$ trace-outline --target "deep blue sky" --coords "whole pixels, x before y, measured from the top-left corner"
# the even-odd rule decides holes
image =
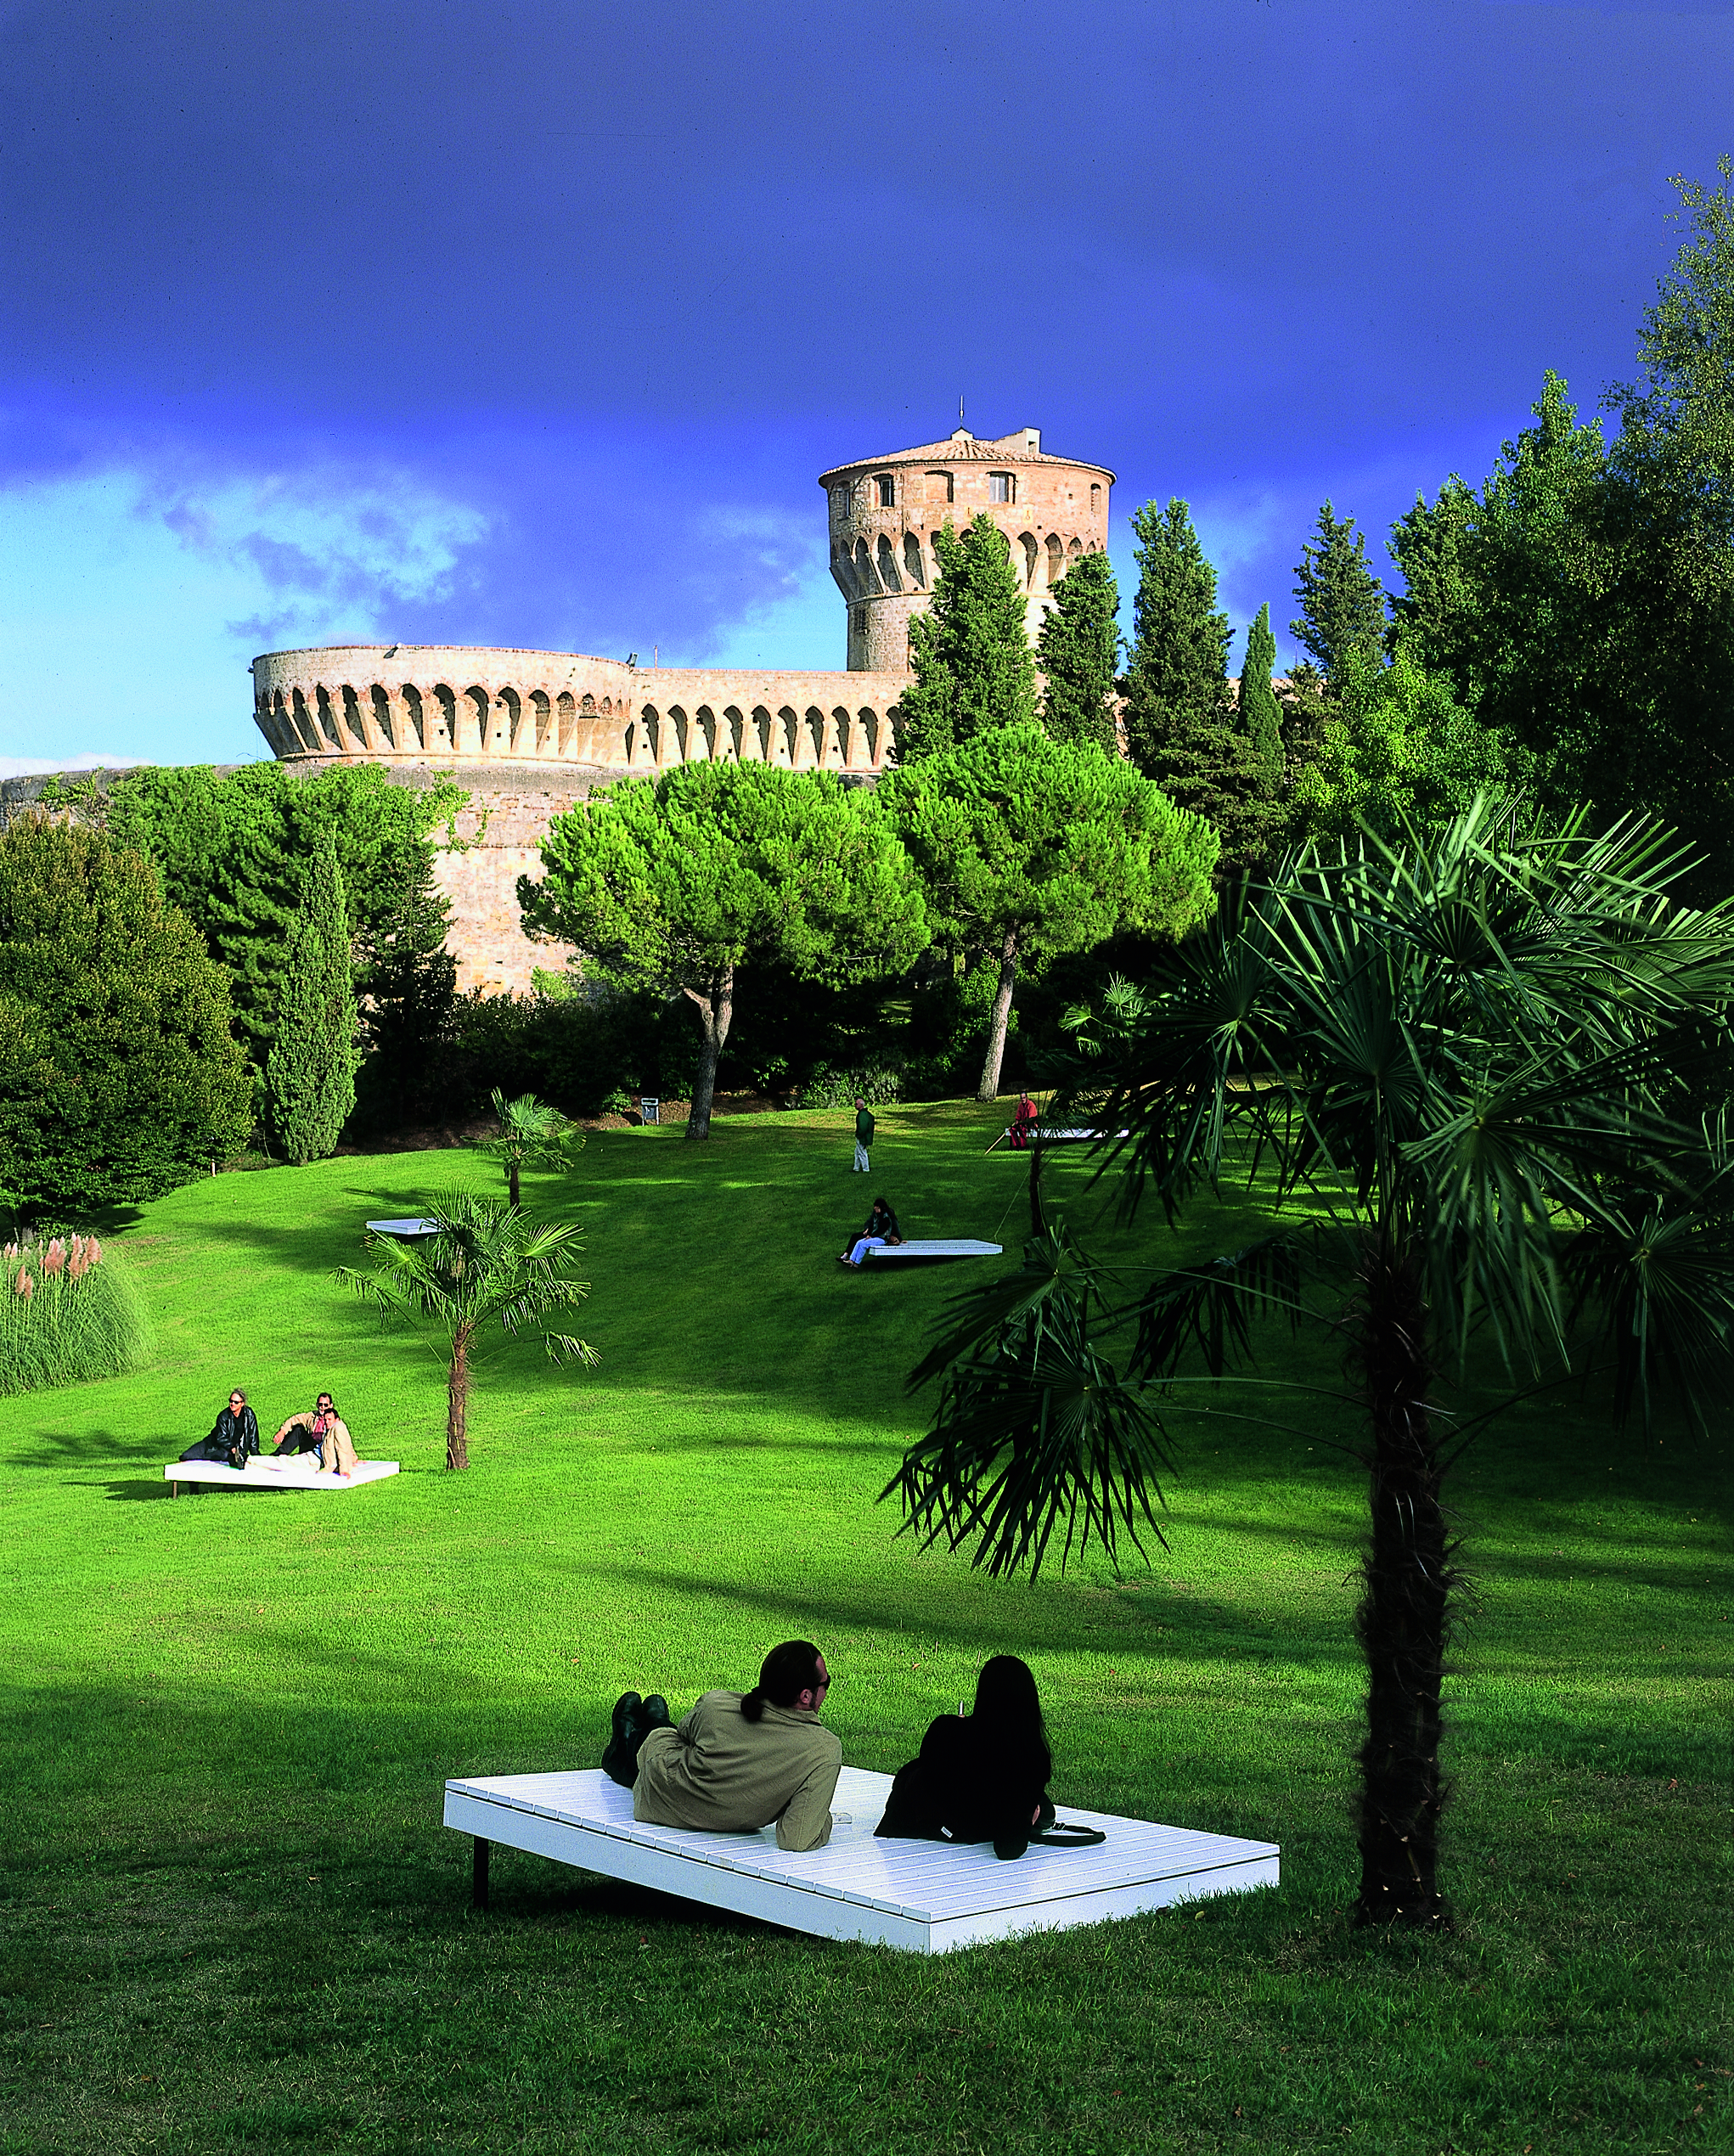
[[[1393,515],[1454,468],[1478,480],[1556,367],[1585,407],[1632,364],[1634,329],[1679,240],[1669,173],[1706,178],[1734,141],[1734,5],[1570,7],[1521,0],[878,1],[874,6],[335,0],[0,0],[8,125],[0,141],[0,759],[100,752],[168,762],[258,755],[245,666],[261,649],[378,636],[840,667],[844,613],[825,570],[822,468],[949,432],[961,391],[977,434],[1038,425],[1048,445],[1116,468],[1114,555],[1129,587],[1125,517],[1146,497],[1190,498],[1237,628],[1268,598],[1284,650],[1298,547],[1326,493],[1381,543]]]

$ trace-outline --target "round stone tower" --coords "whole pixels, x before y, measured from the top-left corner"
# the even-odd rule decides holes
[[[1112,470],[1042,452],[1039,431],[1029,427],[994,440],[978,440],[963,428],[943,441],[832,468],[819,477],[829,499],[830,567],[847,605],[847,667],[850,672],[900,673],[909,667],[909,620],[928,605],[937,568],[932,542],[949,520],[960,530],[981,511],[989,515],[1003,535],[1026,600],[1028,633],[1033,643],[1051,587],[1074,558],[1106,547]]]

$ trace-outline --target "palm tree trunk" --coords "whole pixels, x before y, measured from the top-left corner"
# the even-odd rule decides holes
[[[454,1333],[448,1371],[448,1410],[446,1466],[448,1471],[468,1470],[466,1413],[470,1379],[468,1357],[470,1343],[470,1329],[464,1325]]]
[[[1006,933],[1000,956],[999,981],[992,1008],[988,1040],[977,1100],[991,1103],[998,1095],[1016,969],[1017,944],[1016,930]]]
[[[515,1210],[520,1207],[520,1163],[514,1158],[508,1161],[509,1202]]]
[[[1363,1265],[1363,1331],[1358,1354],[1371,1418],[1371,1534],[1356,1626],[1367,1663],[1366,1737],[1360,1756],[1362,1775],[1360,1846],[1363,1870],[1356,1917],[1361,1923],[1437,1928],[1449,1921],[1437,1882],[1438,1827],[1444,1794],[1439,1768],[1440,1694],[1454,1575],[1440,1496],[1440,1470],[1427,1393],[1432,1374],[1426,1343],[1427,1312],[1413,1261],[1377,1247]]]
[[[732,1020],[733,967],[728,968],[717,978],[708,996],[688,988],[685,992],[698,1007],[703,1028],[703,1043],[697,1080],[686,1133],[688,1139],[708,1139],[717,1070],[721,1050],[726,1041]]]

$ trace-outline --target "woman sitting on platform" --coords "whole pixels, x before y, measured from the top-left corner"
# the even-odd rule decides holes
[[[1027,1663],[1016,1657],[1004,1655],[990,1658],[981,1673],[971,1715],[941,1715],[930,1725],[917,1759],[905,1765],[895,1777],[885,1814],[875,1831],[879,1837],[993,1844],[997,1856],[1008,1860],[1022,1856],[1033,1835],[1052,1824],[1056,1814],[1045,1790],[1053,1769],[1035,1680]]]
[[[881,1196],[875,1198],[868,1220],[858,1236],[852,1238],[851,1247],[840,1254],[840,1261],[859,1267],[868,1248],[899,1244],[903,1241],[896,1214],[885,1198]]]
[[[260,1453],[259,1432],[255,1411],[247,1404],[245,1393],[237,1388],[230,1395],[228,1405],[221,1411],[210,1434],[190,1447],[180,1456],[182,1461],[221,1464],[243,1469],[249,1456]]]

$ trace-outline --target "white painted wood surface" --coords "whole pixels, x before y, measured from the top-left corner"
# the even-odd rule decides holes
[[[1280,1852],[1275,1845],[1060,1806],[1061,1820],[1099,1828],[1108,1837],[1103,1845],[1067,1850],[1033,1846],[1023,1858],[1002,1863],[989,1848],[875,1838],[892,1777],[845,1766],[832,1808],[837,1822],[827,1847],[804,1854],[779,1850],[772,1827],[754,1834],[708,1834],[636,1823],[630,1794],[598,1770],[451,1780],[446,1784],[444,1824],[455,1831],[814,1935],[931,1952],[1030,1931],[1065,1928],[1278,1882]]]
[[[909,1258],[962,1258],[1002,1254],[1003,1246],[998,1243],[971,1239],[911,1241],[870,1248],[864,1253],[863,1262],[887,1262]]]
[[[425,1218],[417,1217],[371,1220],[365,1224],[371,1232],[387,1235],[402,1239],[409,1239],[432,1236],[438,1232],[438,1222]]]
[[[238,1470],[222,1462],[177,1461],[164,1466],[163,1478],[172,1484],[195,1483],[254,1489],[281,1489],[344,1491],[399,1474],[398,1461],[368,1461],[358,1464],[351,1478],[318,1470],[316,1453],[287,1455],[277,1468],[267,1466],[263,1457],[250,1458],[245,1468]]]

